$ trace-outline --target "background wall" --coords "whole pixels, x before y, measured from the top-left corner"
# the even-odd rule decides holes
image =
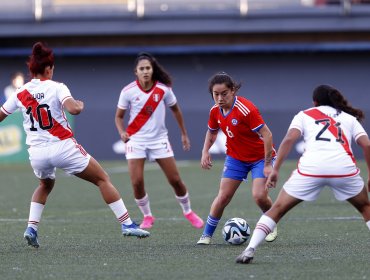
[[[178,159],[199,159],[207,126],[208,112],[213,103],[208,91],[208,78],[219,70],[227,72],[243,85],[239,94],[250,99],[258,106],[273,134],[276,147],[278,146],[286,132],[292,117],[299,111],[312,105],[311,94],[314,87],[325,82],[338,88],[345,94],[352,104],[364,110],[368,118],[370,118],[369,99],[370,52],[308,52],[274,52],[232,53],[156,55],[159,60],[172,75],[174,80],[173,88],[183,112],[192,144],[191,152],[183,152],[181,148],[180,132],[170,110],[167,111],[167,123],[172,144]],[[134,55],[69,56],[57,55],[56,59],[55,80],[66,83],[75,97],[85,102],[85,111],[75,118],[75,132],[77,140],[93,155],[99,159],[121,159],[122,155],[114,153],[112,145],[119,140],[114,123],[114,116],[120,91],[123,87],[134,79],[133,71]],[[7,86],[9,73],[18,70],[26,71],[26,56],[16,57],[0,57],[0,88]],[[364,125],[370,132],[370,120],[366,119]],[[355,149],[356,155],[360,157],[359,151]],[[297,153],[293,152],[290,157],[295,157]]]

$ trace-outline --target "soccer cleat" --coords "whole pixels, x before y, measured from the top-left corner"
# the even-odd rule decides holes
[[[134,223],[131,223],[133,224],[127,225],[122,224],[122,234],[125,236],[135,236],[139,238],[145,238],[150,236],[150,233],[142,229],[140,229],[138,225]]]
[[[27,227],[26,231],[24,233],[24,238],[28,243],[28,245],[34,247],[34,248],[38,248],[39,246],[37,235],[37,231],[30,227]]]
[[[191,223],[193,227],[198,228],[202,228],[204,224],[203,220],[194,212],[192,210],[190,213],[186,214],[184,214],[185,218]]]
[[[140,223],[140,228],[143,229],[148,229],[152,227],[154,223],[155,219],[155,217],[153,216],[144,216],[144,218],[141,224]]]
[[[278,233],[277,230],[277,226],[275,226],[274,230],[269,234],[265,237],[265,241],[270,242],[274,241],[277,237]]]
[[[209,245],[211,242],[211,237],[207,235],[202,235],[199,240],[198,239],[197,245]]]
[[[245,249],[236,259],[236,263],[247,264],[249,264],[253,259],[255,251],[255,249],[251,248],[247,248],[249,249]]]

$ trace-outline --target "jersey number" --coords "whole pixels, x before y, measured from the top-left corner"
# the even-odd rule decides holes
[[[341,125],[340,122],[337,122],[333,125],[331,124],[329,119],[322,119],[318,120],[315,120],[316,125],[317,124],[324,123],[324,127],[320,130],[315,139],[318,141],[326,141],[330,142],[332,140],[329,138],[321,137],[321,136],[330,126],[334,126],[335,127],[337,131],[337,135],[336,142],[345,143],[343,139],[342,138],[342,130],[340,126]]]
[[[45,104],[41,104],[36,107],[36,112],[38,119],[39,127],[44,130],[47,130],[53,127],[53,123],[52,119],[51,112],[49,109],[49,105]],[[32,107],[28,107],[26,112],[30,117],[31,126],[30,130],[33,131],[37,131],[37,128],[35,128],[34,123],[34,118],[32,114]],[[46,109],[47,115],[47,124],[45,124],[43,123],[42,112],[45,112]],[[45,111],[44,109],[45,107]]]

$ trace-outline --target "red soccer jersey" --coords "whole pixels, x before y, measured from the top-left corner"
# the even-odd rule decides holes
[[[209,129],[213,131],[221,129],[227,137],[226,144],[227,149],[226,154],[238,160],[248,162],[253,162],[264,159],[265,156],[264,151],[264,143],[258,131],[264,125],[264,121],[257,107],[250,101],[243,97],[236,96],[231,110],[228,114],[224,115],[220,107],[216,105],[211,108],[208,124]],[[273,156],[275,156],[275,152],[274,150]]]

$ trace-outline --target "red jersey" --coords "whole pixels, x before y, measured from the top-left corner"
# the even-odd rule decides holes
[[[261,160],[265,158],[264,147],[264,143],[262,137],[258,132],[265,124],[263,119],[257,107],[250,101],[243,97],[236,96],[232,108],[228,114],[224,115],[221,108],[217,105],[213,106],[210,111],[210,115],[208,123],[208,128],[213,131],[220,129],[223,131],[226,136],[226,147],[227,149],[226,154],[235,159],[247,162],[253,162]],[[273,151],[273,156],[275,156],[275,151]]]

